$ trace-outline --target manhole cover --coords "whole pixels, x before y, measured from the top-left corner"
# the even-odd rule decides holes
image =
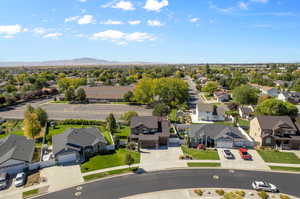
[[[219,178],[219,176],[215,175],[214,174],[213,179],[214,179],[218,180]]]
[[[76,192],[74,195],[78,197],[79,196],[81,195],[81,192]]]
[[[79,191],[83,189],[81,188],[83,187],[79,186],[75,189]]]

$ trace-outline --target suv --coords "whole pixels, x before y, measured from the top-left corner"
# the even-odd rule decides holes
[[[18,173],[15,180],[15,186],[18,187],[23,186],[25,184],[26,178],[26,174],[23,172],[19,173]]]
[[[0,190],[2,190],[6,188],[7,188],[8,184],[8,174],[6,173],[0,173]]]
[[[223,149],[222,152],[225,158],[228,159],[234,159],[234,155],[232,154],[230,150],[227,149]]]
[[[252,156],[249,154],[247,149],[245,148],[240,148],[239,151],[241,158],[245,160],[252,160]]]
[[[252,184],[253,189],[257,191],[263,191],[272,192],[274,193],[279,192],[278,188],[274,185],[263,181],[254,181]]]

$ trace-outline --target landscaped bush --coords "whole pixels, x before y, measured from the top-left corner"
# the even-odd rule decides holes
[[[195,189],[194,192],[195,193],[199,196],[202,196],[204,192],[200,189]]]
[[[258,192],[258,196],[262,199],[268,199],[269,197],[269,196],[266,192],[262,191],[260,192]]]
[[[216,193],[221,196],[223,196],[225,193],[225,191],[221,189],[220,190],[216,190]]]
[[[105,125],[105,122],[104,121],[90,120],[74,119],[65,119],[67,120],[59,121],[58,124],[63,125],[94,125],[98,126]]]
[[[236,191],[235,193],[243,197],[247,194],[243,191]]]
[[[280,194],[280,199],[290,199],[290,197],[286,195],[282,194]]]
[[[235,192],[229,192],[225,194],[224,195],[222,198],[223,199],[245,199],[243,197]]]

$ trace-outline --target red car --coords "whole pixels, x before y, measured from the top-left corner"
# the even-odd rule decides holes
[[[249,154],[247,149],[245,148],[240,148],[239,151],[241,158],[245,160],[252,160],[252,156]]]

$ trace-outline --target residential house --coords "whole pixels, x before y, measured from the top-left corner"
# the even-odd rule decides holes
[[[71,128],[65,131],[64,133],[55,135],[52,137],[53,151],[56,160],[61,164],[74,162],[83,162],[89,157],[97,153],[105,151],[106,149],[107,142],[103,135],[98,128],[94,127],[89,128]]]
[[[211,104],[198,103],[196,109],[196,114],[198,118],[198,120],[207,121],[225,121],[226,117],[225,116],[225,112],[228,110],[226,106],[218,106]]]
[[[196,147],[200,144],[202,144],[206,146],[207,147],[226,148],[245,147],[253,147],[254,145],[253,141],[248,139],[243,134],[239,129],[239,128],[229,126],[213,124],[193,124],[189,126],[188,133],[189,143],[190,147]]]
[[[82,87],[85,91],[86,95],[87,98],[90,103],[101,102],[109,102],[107,101],[113,102],[124,101],[123,97],[127,92],[135,90],[134,89],[134,85],[129,85],[131,86],[106,86],[90,87],[86,86]]]
[[[264,95],[269,95],[273,97],[277,97],[279,93],[278,89],[274,87],[264,86],[263,86],[256,84],[249,84],[253,87],[256,88],[261,91],[261,94]]]
[[[230,97],[228,93],[224,91],[217,91],[215,92],[214,93],[214,98],[219,102],[228,102],[230,99]]]
[[[300,149],[300,136],[297,128],[289,116],[258,116],[252,120],[251,119],[250,126],[250,134],[258,144],[258,145],[263,146],[282,149]]]
[[[254,108],[251,106],[240,106],[238,110],[239,112],[240,117],[244,119],[247,119],[248,120],[253,118],[254,112]]]
[[[28,167],[31,162],[32,164],[35,147],[35,145],[34,140],[28,140],[26,137],[18,135],[10,134],[10,135],[0,140],[0,172],[6,172],[12,175],[22,171]]]
[[[168,144],[170,133],[170,121],[162,117],[148,116],[136,116],[138,117],[133,117],[130,122],[131,134],[129,137],[129,141],[135,142],[140,144],[141,147],[146,148],[157,148],[160,146],[168,146]]]
[[[282,92],[278,95],[278,99],[283,101],[288,102],[295,104],[298,104],[300,101],[300,93],[298,92]]]

